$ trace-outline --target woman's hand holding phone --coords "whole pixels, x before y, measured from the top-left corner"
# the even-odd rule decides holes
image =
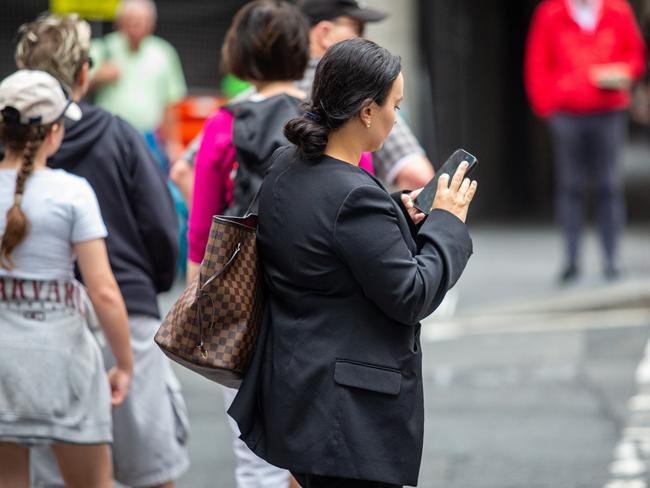
[[[420,188],[409,193],[405,193],[401,195],[402,202],[407,210],[410,217],[415,225],[419,224],[426,216],[426,215],[415,207],[414,201],[423,189],[424,188]]]
[[[465,223],[469,206],[476,192],[477,186],[477,182],[464,177],[469,165],[466,161],[463,161],[449,182],[449,174],[442,174],[439,178],[435,198],[432,205],[431,210],[438,208],[444,210],[448,211]]]

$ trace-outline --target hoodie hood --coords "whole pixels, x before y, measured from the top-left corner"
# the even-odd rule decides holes
[[[265,170],[265,165],[276,149],[289,143],[283,134],[283,129],[286,122],[300,113],[299,107],[301,100],[285,94],[281,94],[259,101],[248,101],[225,107],[234,115],[233,130],[233,144],[236,148],[238,164],[247,166],[251,171],[257,172],[256,169]]]
[[[82,112],[82,116],[80,120],[76,121],[65,119],[65,130],[64,141],[59,149],[48,162],[50,166],[68,170],[72,170],[78,164],[83,161],[92,148],[97,145],[104,135],[115,118],[112,114],[104,110],[85,103],[79,103]]]
[[[238,164],[233,187],[233,200],[231,206],[225,210],[225,214],[239,216],[243,215],[251,210],[250,206],[262,183],[264,177],[272,161],[271,156],[278,148],[289,144],[283,133],[284,126],[286,122],[300,113],[301,100],[284,94],[261,100],[243,102],[224,107],[234,115],[232,134],[232,142],[236,151],[236,160]]]

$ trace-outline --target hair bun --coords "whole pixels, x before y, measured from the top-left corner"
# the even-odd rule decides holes
[[[298,148],[300,154],[304,157],[309,159],[318,158],[323,154],[328,141],[329,130],[322,122],[322,118],[316,111],[310,111],[302,115],[289,120],[284,127],[284,134],[286,138]]]

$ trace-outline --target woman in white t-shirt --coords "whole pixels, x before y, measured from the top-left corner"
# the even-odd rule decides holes
[[[46,161],[59,147],[63,137],[63,116],[79,119],[81,112],[66,96],[58,82],[46,72],[21,70],[0,82],[0,140],[7,151],[0,165],[0,361],[0,486],[29,487],[29,445],[51,444],[67,487],[112,487],[110,444],[112,440],[111,405],[119,405],[127,396],[132,370],[132,359],[125,306],[110,267],[104,242],[106,231],[94,193],[85,179],[46,166]],[[109,371],[107,381],[98,345],[90,329],[97,317],[116,358],[117,366]],[[74,278],[75,258],[88,292]]]

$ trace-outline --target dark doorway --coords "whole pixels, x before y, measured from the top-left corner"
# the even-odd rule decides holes
[[[480,188],[473,210],[473,216],[482,219],[503,219],[551,221],[553,217],[553,179],[551,147],[547,127],[530,110],[523,86],[523,61],[526,38],[530,20],[539,0],[494,0],[479,2],[468,0],[421,0],[419,4],[421,41],[424,60],[428,70],[432,92],[436,141],[424,141],[436,161],[440,161],[457,147],[464,147],[478,156],[480,160],[477,176]],[[650,205],[649,191],[640,192],[638,178],[628,175],[626,183],[629,215],[647,220],[647,213],[638,211]],[[631,2],[638,14],[642,9],[642,0]],[[639,130],[631,132],[638,144]],[[649,131],[645,128],[640,137],[647,138]],[[645,185],[650,184],[646,177]]]
[[[480,191],[474,208],[476,217],[503,218],[509,219],[533,215],[539,218],[549,218],[550,171],[545,131],[531,113],[525,96],[522,79],[524,46],[528,24],[537,1],[529,0],[475,2],[471,0],[440,0],[433,2],[424,0],[420,2],[422,43],[425,59],[430,75],[433,97],[436,140],[436,161],[440,160],[457,147],[464,147],[478,156],[480,161],[477,177],[480,182]]]

